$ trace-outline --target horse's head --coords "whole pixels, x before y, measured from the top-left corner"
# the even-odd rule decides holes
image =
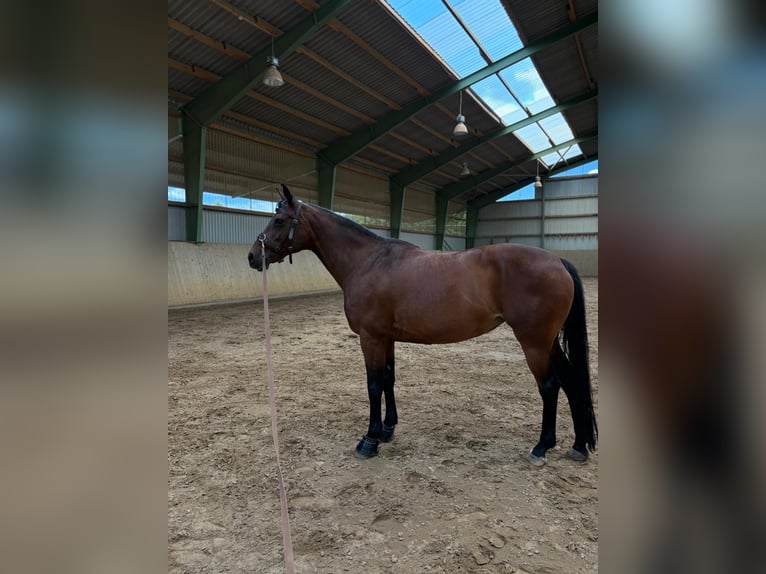
[[[274,215],[262,233],[258,237],[248,253],[248,260],[251,267],[259,271],[268,268],[269,264],[275,262],[281,262],[284,258],[304,249],[307,238],[306,229],[300,230],[300,216],[303,203],[295,199],[287,187],[282,184],[282,199],[278,204]]]

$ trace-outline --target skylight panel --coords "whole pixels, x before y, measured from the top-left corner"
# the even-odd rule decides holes
[[[463,77],[487,65],[486,61],[481,57],[477,46],[445,6],[441,0],[392,0],[388,3],[456,73],[459,77]]]
[[[570,159],[574,157],[580,156],[582,155],[582,151],[579,145],[575,144],[564,153],[564,158],[566,159]]]
[[[499,72],[499,74],[507,83],[522,103],[534,114],[545,110],[555,105],[540,77],[537,71],[529,58],[527,58]]]
[[[541,129],[535,124],[533,124],[512,132],[517,138],[527,145],[527,147],[536,153],[540,152],[551,147],[547,137]]]
[[[579,145],[576,144],[567,149],[559,150],[559,152],[552,152],[552,153],[542,157],[541,159],[549,168],[553,168],[558,164],[559,168],[562,165],[564,160],[583,155]]]
[[[506,125],[508,125],[527,117],[526,113],[511,96],[507,89],[497,77],[494,75],[474,84],[471,89],[477,95],[499,116]]]
[[[540,158],[541,160],[549,169],[553,167],[557,162],[561,161],[561,156],[557,152],[553,152]]]
[[[422,26],[416,30],[426,41],[453,69],[459,77],[463,77],[487,65],[486,61],[480,55],[478,47],[449,12],[445,12]]]
[[[510,23],[508,15],[499,2],[481,2],[466,0],[452,3],[455,10],[466,25],[472,32],[491,59],[495,61],[524,47],[514,27]]]
[[[523,48],[523,44],[500,0],[385,0],[388,4],[459,77],[464,77],[488,65],[480,50],[493,62]],[[506,126],[556,106],[530,58],[525,59],[473,85],[469,88]],[[556,114],[513,133],[535,154],[555,145],[574,138],[571,130],[562,114]],[[547,156],[542,160],[548,165],[555,165],[563,156],[567,158],[580,154],[579,145]]]
[[[556,144],[559,144],[574,138],[571,129],[560,112],[554,115],[539,121],[540,126],[547,132]]]
[[[392,8],[415,30],[437,17],[448,12],[446,7],[441,0],[387,0],[387,4]]]

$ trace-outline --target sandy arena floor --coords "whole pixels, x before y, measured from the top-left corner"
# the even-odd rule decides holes
[[[513,332],[505,325],[484,336],[458,344],[431,346],[397,343],[397,403],[399,419],[394,443],[381,445],[380,456],[361,462],[351,452],[369,424],[364,365],[357,338],[345,324],[341,293],[270,302],[282,464],[286,479],[297,572],[303,574],[349,572],[392,573],[451,572],[560,573],[596,571],[598,559],[598,453],[582,465],[563,456],[574,438],[564,392],[559,401],[558,446],[548,453],[548,465],[538,469],[527,464],[526,453],[539,437],[542,403]],[[169,569],[171,573],[283,573],[277,475],[271,435],[265,365],[262,302],[168,311]],[[598,387],[598,288],[596,279],[584,279],[595,399]]]

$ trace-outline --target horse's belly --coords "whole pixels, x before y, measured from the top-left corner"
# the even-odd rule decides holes
[[[393,329],[396,341],[426,344],[436,344],[453,343],[477,337],[494,329],[504,321],[502,317],[495,315],[470,316],[450,314],[446,315],[412,316],[395,321]]]

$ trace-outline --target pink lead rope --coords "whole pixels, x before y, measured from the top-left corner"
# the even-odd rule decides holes
[[[281,507],[281,524],[283,541],[285,570],[286,574],[294,574],[295,570],[286,493],[284,486],[284,481],[280,462],[278,436],[275,386],[272,363],[272,354],[271,345],[266,266],[264,261],[263,274],[263,292],[266,360],[267,366],[267,375],[269,387],[269,396],[272,434],[276,456],[279,484],[279,491]],[[265,256],[265,246],[262,239],[262,256]]]

